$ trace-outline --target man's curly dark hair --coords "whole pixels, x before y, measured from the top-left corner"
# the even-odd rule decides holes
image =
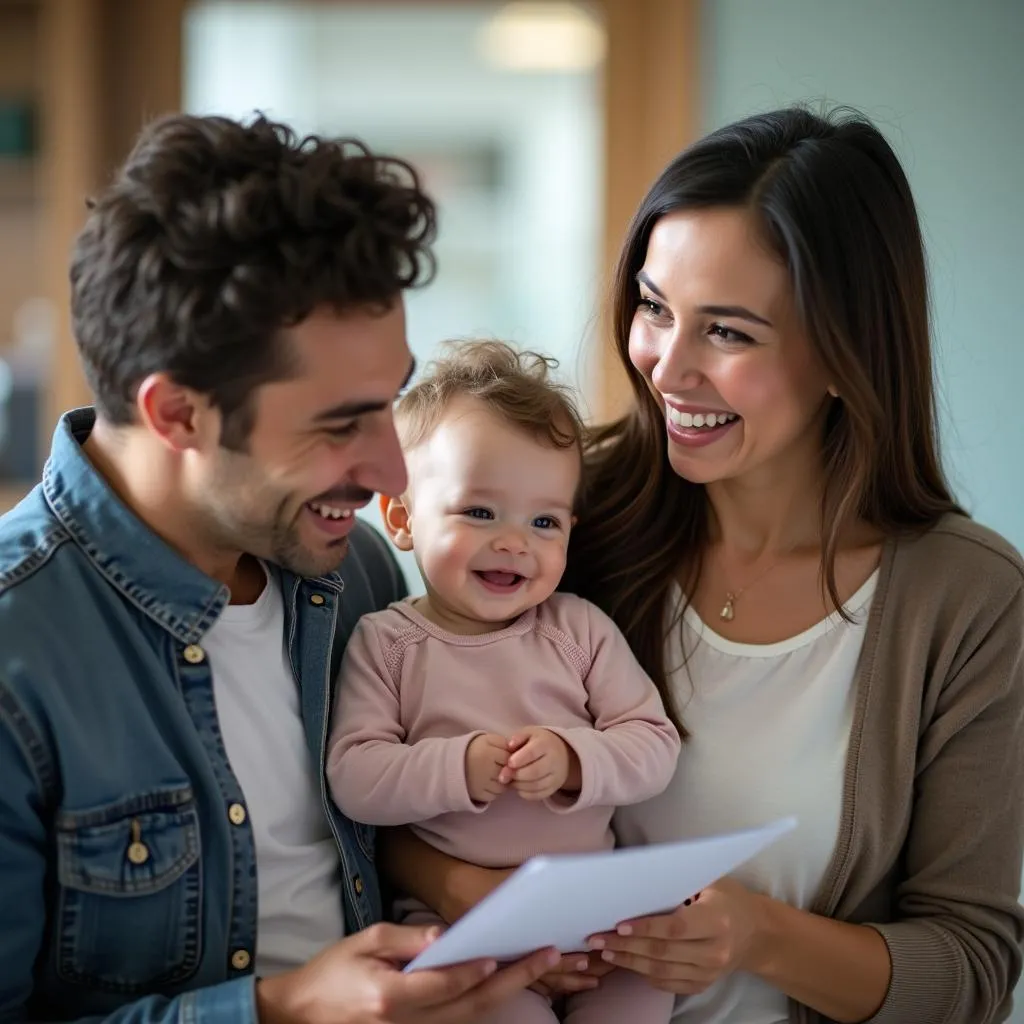
[[[328,306],[339,312],[388,309],[405,289],[427,282],[434,274],[435,208],[413,168],[399,159],[374,154],[360,140],[299,137],[288,127],[259,116],[245,124],[221,117],[170,115],[147,126],[113,184],[91,203],[91,214],[76,243],[71,268],[73,330],[100,415],[118,426],[134,422],[137,386],[151,373],[164,371],[181,384],[208,395],[224,415],[223,444],[243,448],[252,426],[251,391],[262,383],[289,375],[291,360],[278,335],[281,328],[299,323],[318,307]]]

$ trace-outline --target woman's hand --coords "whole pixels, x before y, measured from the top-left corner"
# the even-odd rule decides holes
[[[591,937],[590,944],[610,966],[625,968],[646,976],[655,987],[680,994],[699,994],[724,976],[738,970],[753,970],[761,928],[760,906],[763,899],[733,880],[723,879],[701,892],[698,897],[669,914],[641,918],[620,924],[616,932],[602,933]]]

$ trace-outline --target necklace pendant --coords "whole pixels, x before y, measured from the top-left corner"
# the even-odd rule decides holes
[[[724,621],[732,621],[734,618],[734,595],[730,593],[731,594],[727,594],[726,601],[720,612],[720,619]]]

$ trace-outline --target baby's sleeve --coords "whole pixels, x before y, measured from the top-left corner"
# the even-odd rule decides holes
[[[570,811],[593,806],[620,806],[640,802],[663,792],[673,776],[680,748],[680,738],[667,713],[654,683],[641,667],[620,630],[608,616],[591,603],[580,600],[577,639],[590,661],[584,680],[594,726],[552,729],[572,747],[580,762],[582,787],[575,799],[559,794],[549,801],[554,810]]]
[[[401,714],[400,680],[394,677],[384,653],[384,644],[373,614],[360,619],[347,645],[339,675],[326,768],[332,798],[345,815],[354,820],[383,827],[420,822],[447,812],[480,810],[468,793],[465,768],[466,748],[477,732],[451,738],[425,738],[409,746]]]

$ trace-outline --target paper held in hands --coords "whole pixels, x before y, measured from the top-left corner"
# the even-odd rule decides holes
[[[528,861],[408,965],[406,971],[445,966],[481,957],[509,961],[550,945],[564,953],[585,950],[587,937],[597,932],[613,930],[618,923],[632,918],[672,910],[704,888],[729,873],[797,825],[794,818],[784,818],[760,828],[692,840],[578,855],[537,856]]]

